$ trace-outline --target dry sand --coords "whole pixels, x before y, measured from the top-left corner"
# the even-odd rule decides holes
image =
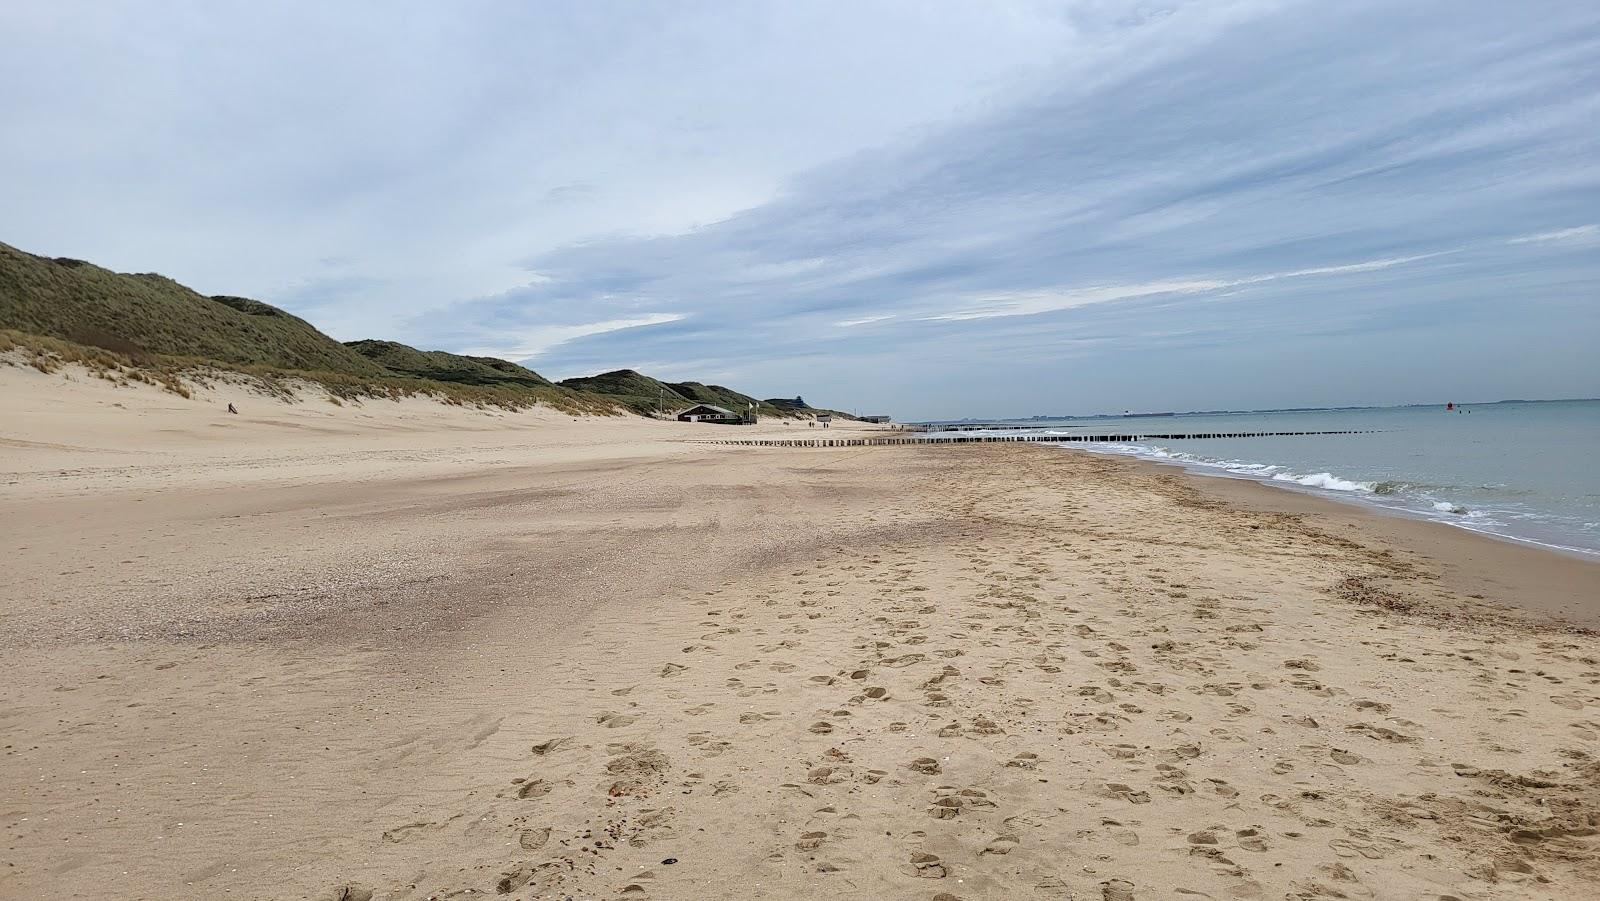
[[[421,402],[287,405],[230,388],[194,399],[0,366],[0,527],[7,560],[0,589],[0,897],[9,898],[739,898],[1595,898],[1600,879],[1600,637],[1550,618],[1596,620],[1600,566],[1425,524],[1382,518],[1283,492],[1039,446],[750,450],[693,443],[723,427],[469,411]]]

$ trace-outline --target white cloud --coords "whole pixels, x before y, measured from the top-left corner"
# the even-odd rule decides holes
[[[526,359],[536,357],[559,345],[578,338],[618,331],[668,323],[683,320],[687,316],[677,313],[660,313],[625,319],[617,319],[571,325],[547,326],[522,330],[501,343],[471,349],[463,352],[470,355],[490,356],[508,359]]]
[[[994,294],[973,298],[979,305],[921,317],[924,321],[959,321],[1042,314],[1087,306],[1168,294],[1199,294],[1290,279],[1372,272],[1457,252],[1451,250],[1338,265],[1308,268],[1225,279],[1213,278],[1168,279],[1143,283],[1043,290]]]
[[[842,328],[850,328],[880,322],[892,320],[897,317],[893,314],[879,314],[850,319],[837,321],[833,324]]]
[[[418,314],[514,289],[527,281],[517,262],[556,248],[611,235],[681,235],[772,199],[798,174],[971,111],[1075,45],[1076,27],[1051,3],[1018,0],[930,10],[915,0],[846,4],[731,4],[674,1],[646,4],[537,4],[492,0],[465,5],[353,0],[347,3],[204,4],[158,9],[130,0],[0,3],[0,82],[26,87],[0,97],[0,121],[26,141],[0,141],[0,209],[5,210],[5,241],[30,251],[85,258],[121,270],[162,272],[200,290],[314,305],[320,301],[295,290],[319,259],[337,255],[384,289],[341,295],[337,310],[321,310],[341,336],[429,337],[396,333]]]
[[[1521,236],[1506,241],[1510,244],[1521,244],[1555,242],[1590,243],[1600,241],[1600,224],[1589,224],[1576,227]]]

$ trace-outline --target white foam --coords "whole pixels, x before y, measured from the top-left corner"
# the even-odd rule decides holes
[[[1332,492],[1397,514],[1417,516],[1479,533],[1600,558],[1600,550],[1542,541],[1519,534],[1525,530],[1515,522],[1526,519],[1543,523],[1547,518],[1539,514],[1509,509],[1470,509],[1457,503],[1441,501],[1419,489],[1430,487],[1399,480],[1365,482],[1348,479],[1326,472],[1303,474],[1277,464],[1210,458],[1151,444],[1096,442],[1076,446],[1082,449],[1181,464],[1189,468],[1284,485]],[[1587,523],[1580,528],[1585,532],[1600,531],[1600,523]],[[1489,485],[1484,488],[1499,488],[1505,486]]]
[[[1277,473],[1272,476],[1274,480],[1291,482],[1304,486],[1336,491],[1371,491],[1373,487],[1372,483],[1350,481],[1336,476],[1328,472],[1323,472],[1309,475],[1298,476],[1292,473]]]

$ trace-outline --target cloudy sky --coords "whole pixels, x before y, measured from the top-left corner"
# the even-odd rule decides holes
[[[36,253],[82,257],[124,271],[160,271],[205,292],[255,295],[308,317],[337,338],[387,337],[426,347],[506,356],[558,377],[623,367],[905,418],[1600,395],[1600,3],[1574,2],[958,2],[136,3],[15,0],[0,6],[0,240]]]

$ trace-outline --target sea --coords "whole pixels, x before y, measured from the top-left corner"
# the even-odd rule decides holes
[[[1196,473],[1250,480],[1353,502],[1401,515],[1433,520],[1468,530],[1584,556],[1600,557],[1600,400],[1561,400],[1445,405],[1078,417],[993,422],[964,434],[1090,435],[1123,436],[1116,440],[1065,445],[1079,449],[1176,464]],[[1153,433],[1244,432],[1351,431],[1359,434],[1169,440],[1139,437]]]

